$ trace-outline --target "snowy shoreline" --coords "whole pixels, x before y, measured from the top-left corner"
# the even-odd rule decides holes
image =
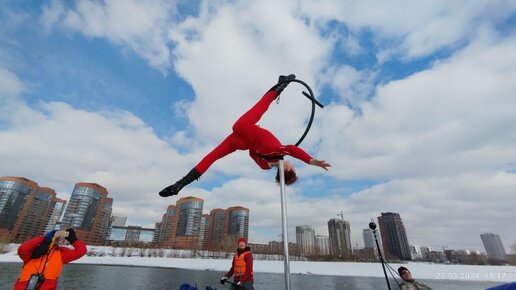
[[[451,265],[416,262],[411,262],[404,264],[388,263],[395,270],[402,265],[410,269],[416,279],[473,281],[509,282],[516,281],[516,266],[490,266],[468,265]],[[85,256],[73,263],[80,264],[111,265],[123,266],[176,268],[196,270],[227,271],[231,264],[231,259],[185,258],[157,257],[143,257],[139,256],[125,257],[115,257],[107,255],[105,256]],[[290,261],[290,274],[346,276],[373,277],[385,277],[380,263],[326,262]],[[254,260],[254,272],[265,273],[283,273],[284,265],[283,261]],[[22,262],[13,247],[8,253],[0,254],[0,262]]]

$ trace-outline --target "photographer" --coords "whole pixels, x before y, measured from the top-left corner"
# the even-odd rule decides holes
[[[46,235],[34,238],[20,245],[18,249],[18,253],[24,264],[20,276],[14,286],[14,290],[31,289],[56,289],[58,284],[58,279],[62,269],[63,265],[80,258],[85,255],[87,251],[86,246],[82,241],[78,239],[73,229],[62,230],[58,231],[54,230],[45,234]],[[66,239],[75,249],[70,249],[64,246],[60,246]]]

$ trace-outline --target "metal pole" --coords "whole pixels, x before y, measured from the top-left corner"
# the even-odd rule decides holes
[[[279,166],[278,171],[279,169],[280,183],[281,202],[282,212],[282,231],[284,254],[284,264],[285,286],[285,290],[291,290],[290,272],[290,268],[288,246],[288,240],[287,217],[286,197],[285,188],[284,163],[284,162],[281,158],[279,161]]]
[[[372,221],[369,225],[369,226],[373,233],[375,239],[379,257],[382,265],[383,270],[387,285],[389,290],[391,290],[391,288],[386,271],[385,264],[380,248],[377,236],[376,224],[373,222]]]

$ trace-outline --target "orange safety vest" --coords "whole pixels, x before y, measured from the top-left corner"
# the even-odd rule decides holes
[[[243,276],[246,272],[246,263],[244,259],[245,256],[251,252],[249,251],[247,251],[238,256],[238,253],[235,253],[233,266],[234,268],[234,275],[235,277],[239,277]]]
[[[63,264],[61,256],[61,252],[59,250],[55,250],[50,253],[37,259],[32,259],[24,265],[22,271],[18,280],[18,282],[22,282],[30,280],[31,275],[40,272],[44,270],[44,276],[46,280],[57,280],[62,270]],[[47,264],[45,268],[45,261],[47,261]],[[48,262],[47,259],[47,255],[48,255]]]

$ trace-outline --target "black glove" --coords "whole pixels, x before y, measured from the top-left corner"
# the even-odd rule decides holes
[[[78,239],[73,228],[70,228],[66,230],[68,233],[68,235],[65,239],[71,244],[75,243]]]
[[[283,90],[287,87],[290,82],[288,82],[288,80],[294,80],[296,76],[293,74],[291,74],[287,76],[282,76],[284,75],[279,76],[278,83],[273,89],[277,94],[277,96],[279,96]],[[287,81],[287,82],[286,82],[283,81]]]
[[[226,282],[227,280],[227,277],[223,276],[225,277],[221,278],[220,282],[223,286]]]

